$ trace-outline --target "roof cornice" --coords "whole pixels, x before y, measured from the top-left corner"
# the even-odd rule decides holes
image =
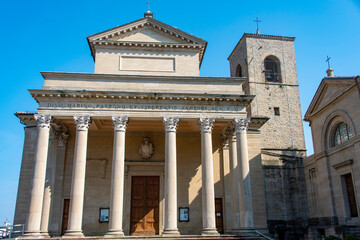
[[[134,99],[141,100],[154,100],[179,101],[179,100],[186,101],[191,101],[214,102],[240,102],[246,105],[250,104],[253,99],[254,99],[255,95],[251,95],[243,94],[245,95],[225,94],[205,94],[183,93],[173,93],[163,92],[151,93],[133,92],[111,91],[104,91],[84,90],[80,91],[76,90],[34,90],[30,89],[29,91],[33,98],[38,102],[40,102],[39,99],[50,98],[86,99],[120,99],[127,100],[125,99],[134,100]]]
[[[234,49],[232,51],[227,59],[229,60],[232,56],[235,51],[242,41],[247,38],[255,38],[262,39],[277,40],[290,41],[294,41],[295,39],[295,37],[280,36],[274,35],[255,34],[249,33],[244,33],[240,40],[238,42]]]
[[[50,79],[54,78],[59,79],[72,79],[70,78],[79,79],[99,79],[99,78],[107,80],[115,79],[122,80],[122,79],[129,80],[134,80],[151,81],[155,80],[160,81],[175,81],[173,80],[188,82],[204,81],[205,82],[225,82],[232,83],[236,82],[240,84],[246,79],[243,77],[211,77],[189,76],[178,76],[144,75],[129,75],[111,74],[89,73],[83,73],[61,72],[41,72],[41,75],[46,79]]]

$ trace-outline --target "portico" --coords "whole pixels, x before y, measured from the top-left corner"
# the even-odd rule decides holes
[[[265,117],[249,118],[246,109],[255,96],[243,93],[242,84],[245,78],[225,77],[199,77],[195,69],[201,64],[206,42],[150,18],[144,18],[135,23],[88,37],[92,55],[96,58],[95,73],[41,72],[45,82],[41,89],[28,90],[39,105],[36,114],[16,113],[26,126],[28,137],[37,139],[36,146],[24,145],[24,156],[26,161],[34,161],[33,172],[27,179],[31,182],[31,193],[23,205],[29,204],[29,211],[23,210],[26,222],[25,232],[28,237],[45,237],[62,235],[66,238],[77,238],[87,236],[102,236],[110,238],[119,238],[130,235],[157,235],[168,236],[189,235],[218,236],[220,231],[237,234],[243,230],[254,229],[254,221],[251,175],[257,182],[259,177],[250,173],[252,168],[254,173],[261,171],[259,139],[259,129],[266,121]],[[214,201],[231,195],[231,206],[219,205]],[[230,143],[230,163],[226,158],[222,139]],[[226,178],[231,175],[231,191],[226,193]],[[149,44],[147,39],[154,36],[162,41]],[[179,208],[187,209],[187,216],[179,216]],[[228,211],[231,207],[231,213],[224,216],[217,209]],[[110,61],[116,54],[119,62]],[[190,62],[192,67],[187,71],[186,65]],[[261,200],[260,193],[255,193],[256,198]],[[145,38],[140,43],[138,38]]]

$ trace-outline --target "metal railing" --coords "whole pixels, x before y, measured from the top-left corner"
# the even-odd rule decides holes
[[[255,230],[256,233],[265,238],[268,240],[276,240],[264,234],[257,230]]]
[[[13,238],[21,236],[24,234],[24,224],[16,224],[14,225],[10,225],[0,226],[0,238],[2,239],[9,238]]]

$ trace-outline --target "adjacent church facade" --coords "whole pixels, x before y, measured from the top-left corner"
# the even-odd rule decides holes
[[[31,237],[45,237],[54,236],[73,237],[94,236],[117,237],[132,235],[159,235],[166,236],[191,235],[216,236],[220,234],[244,235],[266,233],[279,239],[302,238],[306,233],[308,214],[303,163],[305,148],[300,105],[293,37],[245,33],[229,56],[231,77],[199,77],[199,71],[208,42],[154,19],[152,13],[146,12],[144,18],[88,37],[88,43],[95,62],[95,73],[41,72],[45,82],[41,89],[28,90],[39,105],[36,113],[17,112],[17,116],[25,126],[25,138],[14,224],[25,223],[25,235]]]
[[[328,76],[322,80],[310,105],[305,115],[305,120],[308,121],[311,127],[314,147],[314,154],[307,157],[304,161],[304,165],[306,177],[309,211],[309,232],[316,237],[322,237],[330,235],[341,235],[345,236],[351,234],[359,238],[360,234],[359,228],[360,224],[359,215],[360,191],[360,177],[359,172],[360,154],[360,138],[358,133],[360,128],[360,110],[358,106],[360,101],[360,76],[349,77],[343,76],[334,76],[334,71],[330,68],[327,70]]]

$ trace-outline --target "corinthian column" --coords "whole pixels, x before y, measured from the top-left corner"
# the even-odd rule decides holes
[[[201,131],[201,149],[202,171],[202,225],[203,223],[202,235],[219,235],[216,229],[215,208],[215,199],[214,188],[213,169],[212,146],[212,129],[215,118],[199,118],[198,124],[199,124]]]
[[[43,115],[35,114],[34,117],[37,122],[38,136],[34,159],[34,170],[33,174],[31,191],[30,200],[29,213],[27,217],[25,235],[30,236],[39,236],[40,234],[41,217],[42,213],[44,190],[45,179],[46,173],[46,169],[48,149],[49,139],[49,135],[51,116],[49,115]]]
[[[75,149],[73,166],[72,181],[70,197],[70,204],[68,224],[68,228],[65,234],[66,236],[70,236],[79,237],[83,236],[82,229],[83,208],[84,196],[85,180],[86,164],[87,142],[88,132],[88,128],[90,124],[90,116],[73,116],[76,124],[76,134]]]
[[[234,119],[234,123],[236,132],[237,146],[238,167],[239,181],[240,203],[240,209],[241,223],[242,221],[241,228],[254,228],[253,220],[252,199],[250,178],[249,163],[248,155],[247,134],[247,130],[248,124],[250,120],[249,118],[246,119]]]
[[[123,209],[124,187],[124,179],[125,157],[125,136],[126,128],[128,121],[128,116],[113,116],[112,119],[114,127],[114,136],[113,151],[112,168],[111,189],[110,204],[110,208],[109,229],[106,235],[111,237],[116,236],[124,236],[122,225],[123,225]]]
[[[165,226],[162,235],[179,235],[179,232],[177,228],[177,174],[176,151],[176,132],[177,124],[179,120],[177,117],[163,117],[163,123],[165,127],[165,192]]]
[[[240,218],[239,185],[239,181],[237,153],[236,139],[236,135],[234,129],[232,128],[233,129],[229,129],[228,133],[229,143],[229,149],[230,171],[230,176],[231,194],[231,198],[232,220],[232,232],[235,233],[239,232],[240,228]]]

